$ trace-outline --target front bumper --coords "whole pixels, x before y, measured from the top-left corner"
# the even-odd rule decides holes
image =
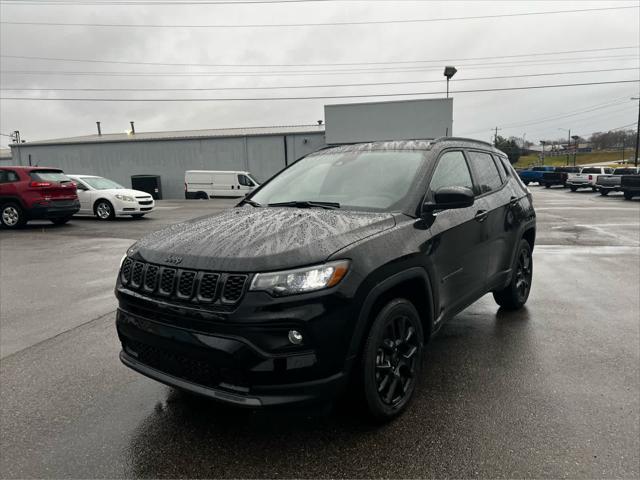
[[[79,200],[73,200],[71,201],[53,201],[47,202],[47,205],[34,205],[26,211],[29,219],[52,219],[70,217],[75,214],[80,210],[80,205]]]
[[[121,360],[126,366],[160,382],[223,402],[253,407],[300,404],[327,401],[337,396],[346,384],[352,359],[348,352],[352,326],[350,307],[333,296],[316,294],[303,305],[295,300],[269,302],[263,293],[247,293],[241,306],[232,312],[211,312],[172,305],[130,294],[120,286],[116,291],[120,303],[116,323],[118,334],[122,345]],[[286,338],[290,329],[301,331],[305,339],[302,345],[291,345]]]
[[[132,202],[126,202],[118,201],[114,206],[116,216],[136,215],[149,213],[153,211],[155,207],[155,200],[140,202],[141,201]]]

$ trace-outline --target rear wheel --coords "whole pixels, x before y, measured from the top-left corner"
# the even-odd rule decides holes
[[[18,228],[26,223],[26,218],[22,209],[18,204],[14,203],[8,203],[1,206],[0,221],[3,227],[12,229],[14,228]]]
[[[388,421],[399,415],[407,406],[413,394],[421,367],[423,346],[423,332],[419,314],[412,303],[404,299],[395,299],[386,304],[377,315],[368,334],[362,358],[363,392],[368,411],[373,418],[379,421]]]
[[[627,200],[632,200],[632,194],[629,192],[624,192],[624,198]]]
[[[544,184],[545,188],[549,189],[551,186],[550,184]]]
[[[208,194],[205,192],[198,192],[197,198],[199,199],[208,200],[209,198]]]
[[[99,200],[94,207],[94,212],[97,218],[104,221],[108,220],[112,220],[115,216],[114,208],[110,202],[106,200]]]
[[[601,188],[599,191],[602,196],[607,196],[609,192],[608,190],[604,189]]]
[[[576,192],[577,191],[577,187],[575,186],[570,186],[570,190],[573,192]]]
[[[51,219],[52,223],[56,225],[61,225],[65,224],[71,219],[70,215],[69,217],[63,217],[59,218]]]
[[[518,250],[514,264],[512,268],[512,278],[508,286],[502,290],[493,292],[494,300],[502,307],[509,310],[515,310],[521,308],[527,301],[531,288],[533,269],[533,262],[530,245],[526,240],[522,239],[518,247]]]

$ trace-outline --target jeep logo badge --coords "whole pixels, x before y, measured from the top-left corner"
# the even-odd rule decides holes
[[[183,258],[178,256],[170,255],[165,260],[165,262],[173,265],[177,265],[181,263],[183,259]]]

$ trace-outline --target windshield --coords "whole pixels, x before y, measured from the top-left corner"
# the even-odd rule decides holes
[[[100,177],[80,177],[81,180],[92,188],[97,190],[114,189],[124,189],[125,187],[111,180]]]
[[[368,151],[318,154],[304,158],[279,174],[254,195],[250,199],[262,205],[289,202],[327,202],[338,205],[342,208],[373,210],[390,210],[407,195],[422,162],[423,152],[417,151]]]

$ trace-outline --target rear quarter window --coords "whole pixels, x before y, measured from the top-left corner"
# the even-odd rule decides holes
[[[469,161],[472,167],[477,188],[477,194],[481,195],[499,189],[502,185],[502,181],[496,165],[493,160],[493,157],[487,152],[469,151],[468,154]]]

